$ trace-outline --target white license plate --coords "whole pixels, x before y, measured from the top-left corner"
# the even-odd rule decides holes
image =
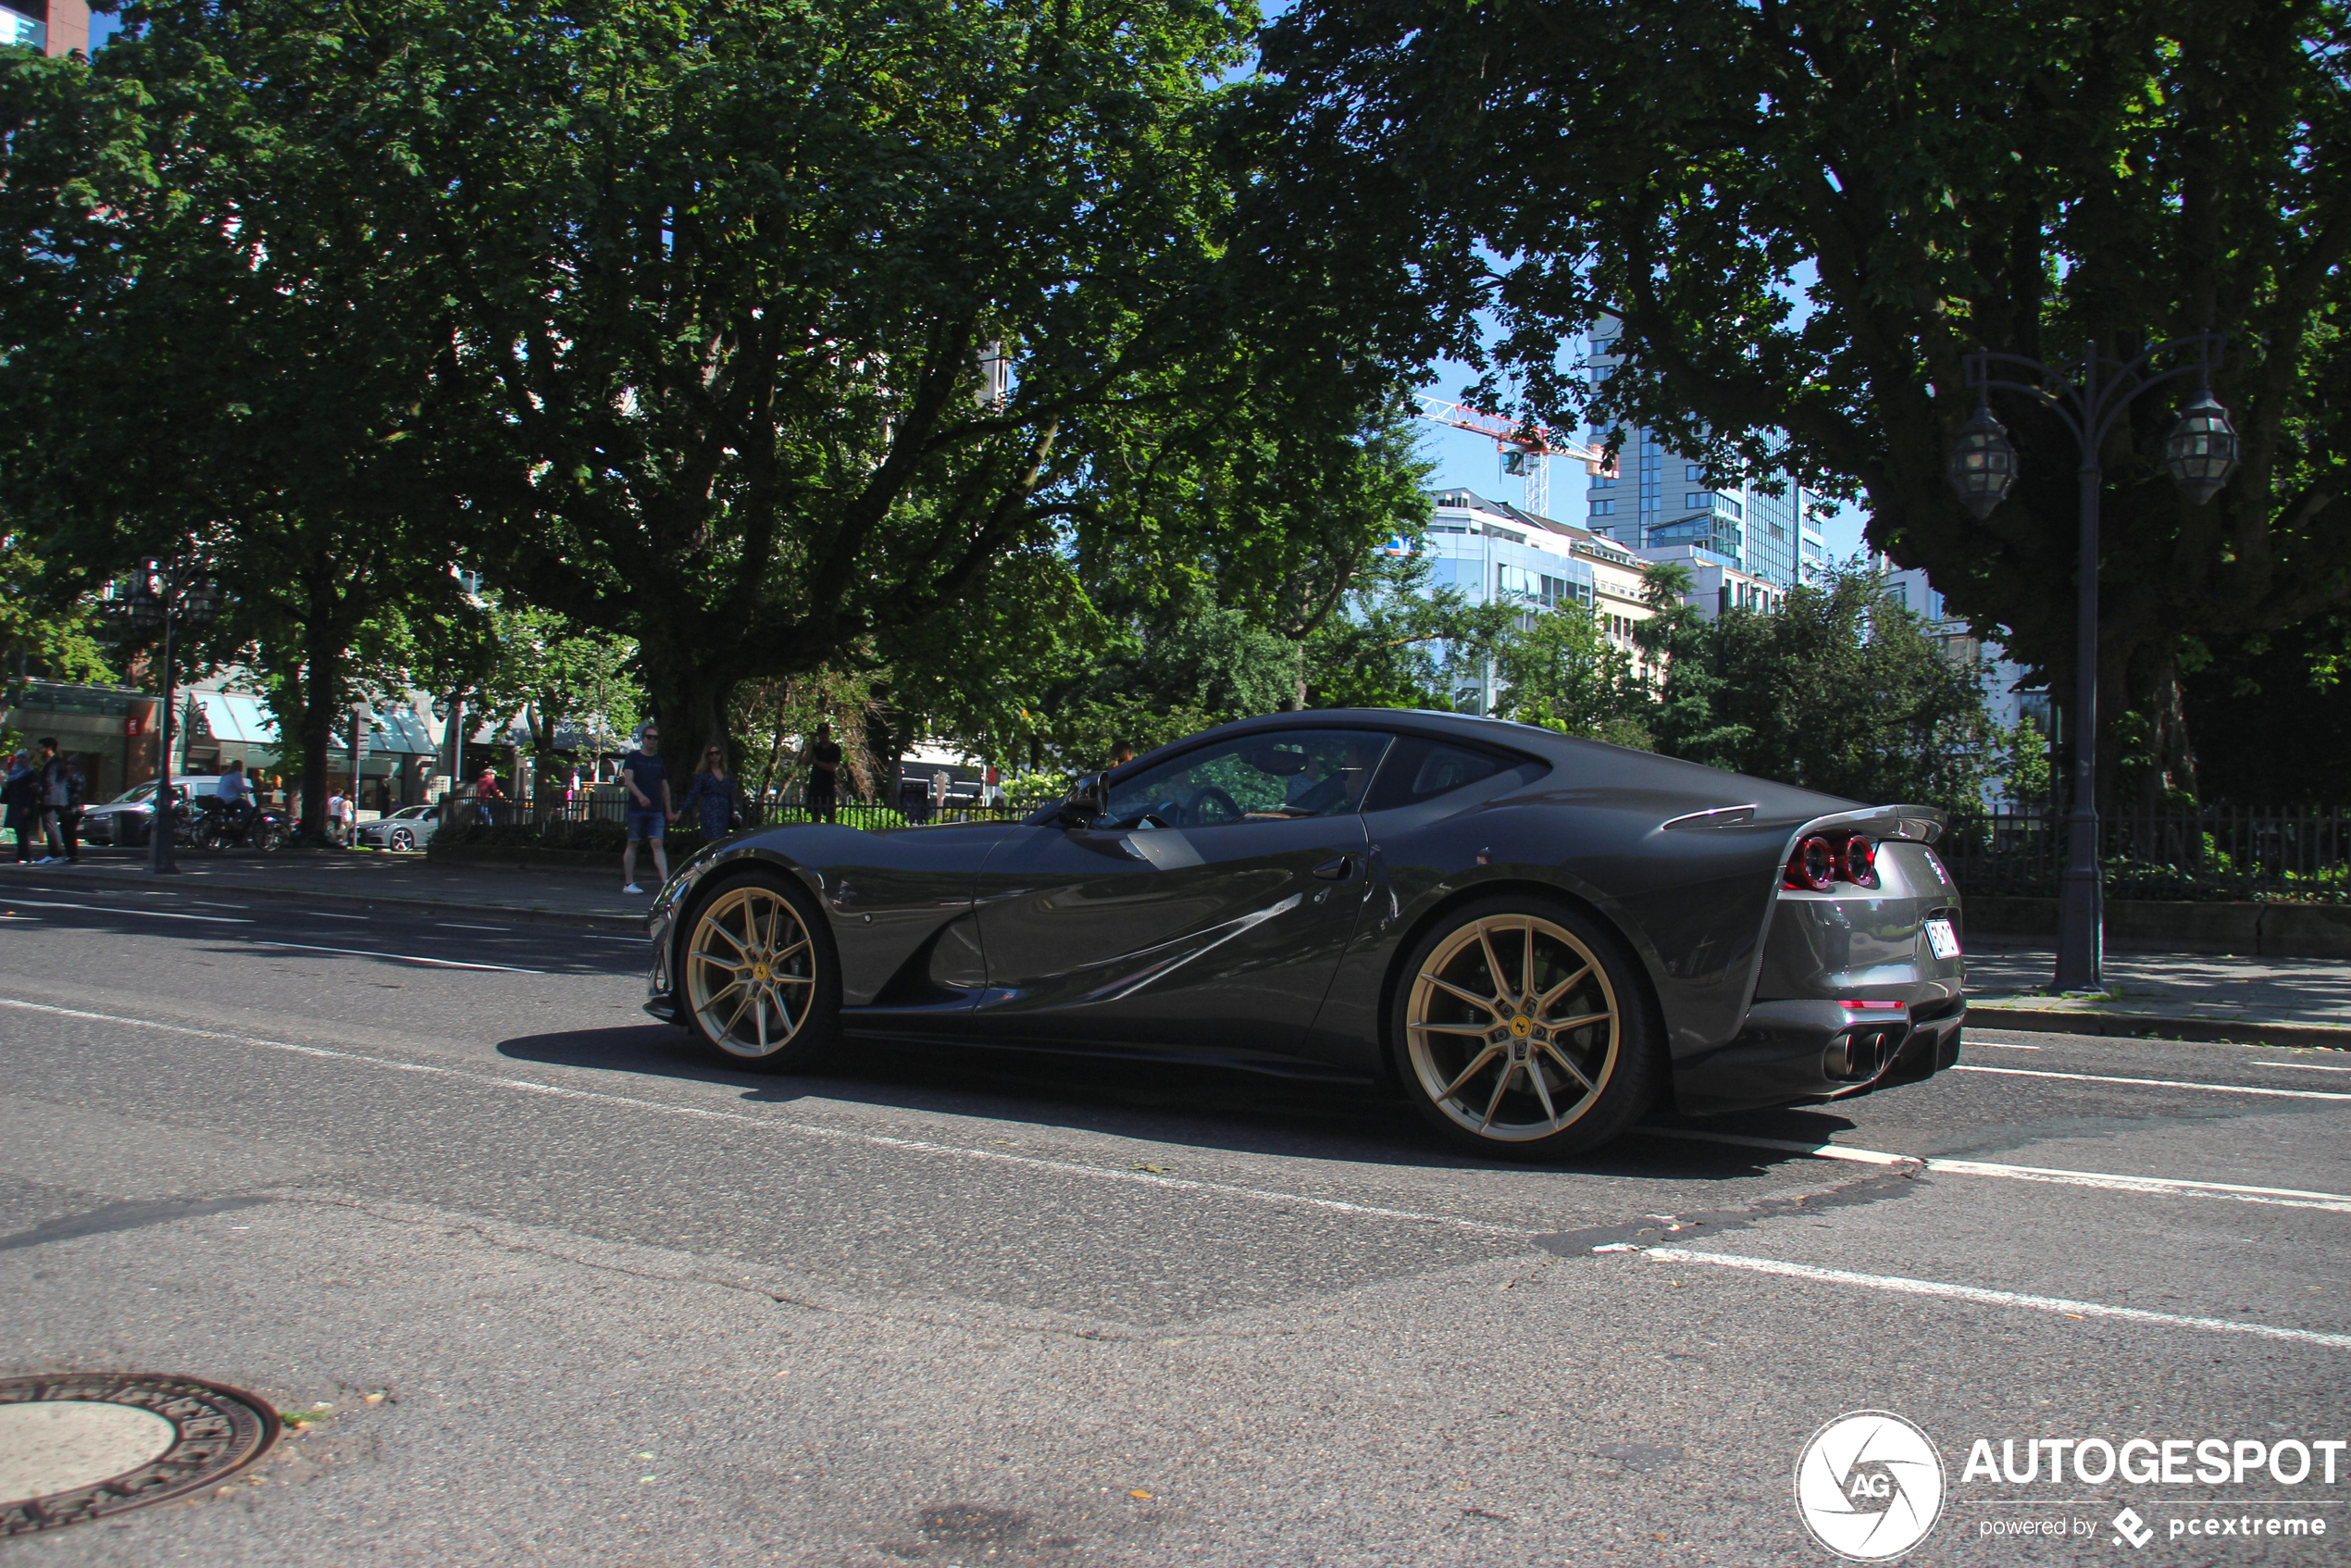
[[[1960,957],[1960,946],[1953,923],[1947,919],[1931,919],[1925,922],[1925,928],[1933,955],[1940,961]]]

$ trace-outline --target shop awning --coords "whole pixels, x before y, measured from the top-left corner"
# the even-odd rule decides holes
[[[257,695],[212,690],[190,691],[190,699],[198,706],[205,729],[213,740],[223,743],[275,747],[278,743],[278,728]]]

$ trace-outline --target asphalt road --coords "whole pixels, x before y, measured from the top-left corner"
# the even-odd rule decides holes
[[[1966,1467],[1977,1438],[2022,1461],[2034,1439],[2351,1440],[2351,1056],[1974,1032],[1958,1073],[1864,1100],[1658,1130],[1568,1169],[1486,1166],[1447,1154],[1390,1099],[1205,1072],[874,1046],[825,1078],[773,1078],[720,1068],[641,1014],[642,944],[539,925],[378,919],[206,895],[94,890],[62,877],[0,902],[0,1372],[124,1368],[212,1377],[317,1417],[223,1492],[6,1543],[9,1558],[43,1563],[1153,1564],[1826,1563],[1792,1496],[1798,1450],[1842,1412],[1897,1412],[1936,1444],[1948,1490],[1914,1562],[2328,1562],[2351,1554],[2351,1450],[2290,1486],[2253,1462],[2242,1483],[2017,1482]],[[2139,1549],[2108,1523],[2128,1504],[2156,1534]],[[2325,1537],[2262,1534],[2270,1518],[2325,1521]]]

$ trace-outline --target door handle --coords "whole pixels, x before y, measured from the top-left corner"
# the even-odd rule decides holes
[[[1347,879],[1350,877],[1354,868],[1354,857],[1350,855],[1342,855],[1314,868],[1312,874],[1314,878],[1326,881],[1339,881]]]

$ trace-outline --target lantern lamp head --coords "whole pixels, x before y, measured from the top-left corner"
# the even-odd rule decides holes
[[[2004,500],[2017,475],[2017,454],[2005,429],[1984,404],[1955,436],[1947,463],[1947,474],[1955,491],[1977,519],[1984,518]]]
[[[2238,467],[2241,441],[2222,408],[2208,389],[2200,389],[2196,399],[2185,407],[2163,443],[2163,464],[2182,492],[2196,504],[2207,504],[2227,482]]]

